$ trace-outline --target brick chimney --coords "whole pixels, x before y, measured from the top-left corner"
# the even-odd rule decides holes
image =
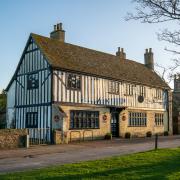
[[[144,63],[146,67],[152,70],[154,70],[154,60],[153,55],[152,48],[149,48],[149,50],[147,49],[145,50],[144,59]]]
[[[118,47],[118,51],[116,52],[116,56],[117,56],[121,59],[126,59],[126,53],[125,53],[123,48]]]
[[[54,25],[54,32],[53,30],[50,34],[50,38],[58,40],[62,42],[65,42],[65,32],[62,28],[62,23],[58,23],[57,25]]]

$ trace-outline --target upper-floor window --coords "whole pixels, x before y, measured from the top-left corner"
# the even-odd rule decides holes
[[[118,94],[119,92],[119,83],[117,83],[119,82],[109,81],[109,85],[108,89],[109,93]]]
[[[160,89],[156,89],[155,96],[156,99],[162,99],[162,90]]]
[[[31,73],[33,74],[28,74],[27,77],[27,89],[37,89],[39,86],[39,82],[38,73]]]
[[[71,89],[80,90],[81,86],[81,76],[80,75],[72,74],[67,74],[67,88]]]
[[[131,84],[126,84],[126,91],[125,95],[129,95],[129,96],[133,95],[133,85]]]
[[[139,95],[145,97],[146,95],[146,88],[143,86],[138,87],[140,88],[139,91]]]

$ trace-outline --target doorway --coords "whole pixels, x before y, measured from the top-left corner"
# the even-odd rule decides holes
[[[111,132],[113,137],[119,137],[120,133],[120,127],[119,129],[120,124],[119,121],[120,123],[119,116],[121,111],[125,109],[125,107],[119,108],[115,107],[111,107],[110,109],[111,117]]]
[[[119,137],[119,113],[117,112],[111,112],[111,132],[113,137]]]

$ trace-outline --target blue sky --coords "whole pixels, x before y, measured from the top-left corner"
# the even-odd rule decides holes
[[[127,58],[135,60],[142,63],[144,62],[144,52],[146,48],[152,48],[154,53],[155,62],[168,66],[173,55],[163,50],[167,44],[166,44],[157,40],[156,32],[165,26],[162,24],[157,24],[153,25],[145,24],[135,21],[129,21],[127,22],[123,19],[128,11],[134,11],[134,6],[131,2],[131,0],[29,0],[0,0],[0,41],[1,39],[0,48],[0,59],[1,63],[0,70],[0,90],[6,87],[10,80],[15,70],[29,35],[32,32],[46,36],[53,30],[53,25],[61,21],[66,32],[66,42],[102,51],[113,54],[115,54],[117,47],[123,47],[125,50]],[[172,24],[164,24],[170,28]]]

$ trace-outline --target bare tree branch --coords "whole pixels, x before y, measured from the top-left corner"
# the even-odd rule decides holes
[[[138,6],[136,8],[136,14],[130,13],[128,13],[125,19],[128,20],[141,20],[141,22],[146,23],[156,23],[174,20],[180,21],[180,4],[179,0],[133,0],[133,2],[138,4]]]
[[[135,13],[127,13],[127,15],[125,18],[126,21],[133,20],[139,20],[143,23],[161,23],[169,21],[172,21],[178,24],[177,28],[180,24],[180,0],[133,0],[132,2],[137,4],[135,11]],[[176,50],[180,45],[180,28],[173,31],[171,31],[166,28],[157,34],[159,40],[168,42],[170,44],[175,45],[176,49],[173,49],[165,48],[165,50],[170,52],[178,56],[180,55],[180,50]],[[173,74],[176,70],[177,71],[180,66],[180,58],[174,58],[172,61],[172,66],[166,68],[161,65],[156,64],[156,67],[161,69],[162,73],[161,76],[164,80],[166,75],[169,82],[172,80]]]
[[[169,31],[168,29],[164,29],[165,30],[161,31],[161,33],[158,33],[158,39],[162,41],[163,39],[163,41],[167,41],[169,43],[174,44],[179,46],[180,44],[180,29],[179,31],[175,30],[174,32]]]

